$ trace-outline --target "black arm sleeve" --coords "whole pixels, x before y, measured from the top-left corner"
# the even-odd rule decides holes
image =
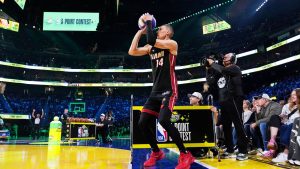
[[[147,29],[146,27],[147,31],[147,44],[152,45],[150,46],[154,46],[156,42],[156,39],[153,32],[152,27],[152,21],[146,21],[146,23]]]
[[[215,63],[214,63],[210,66],[214,69],[220,73],[224,74],[225,75],[236,75],[240,73],[240,70],[238,66],[234,65],[227,67],[222,66]]]

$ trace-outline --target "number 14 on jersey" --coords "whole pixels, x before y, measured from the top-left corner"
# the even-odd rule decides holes
[[[161,66],[163,66],[163,58],[159,58],[161,59],[157,59],[156,62],[156,67]]]

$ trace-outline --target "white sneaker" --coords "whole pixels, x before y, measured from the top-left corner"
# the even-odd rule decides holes
[[[277,157],[272,159],[272,162],[277,163],[283,163],[287,161],[288,159],[288,155],[284,153],[280,153]]]
[[[294,163],[295,165],[294,160],[288,160],[288,162],[292,165],[294,165]]]
[[[295,160],[294,163],[295,165],[300,166],[300,161],[299,160]]]
[[[232,153],[225,152],[219,156],[223,159],[234,158],[238,157],[235,155],[237,154]]]

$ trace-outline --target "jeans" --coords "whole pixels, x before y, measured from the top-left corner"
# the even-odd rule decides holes
[[[233,139],[233,144],[236,145],[237,145],[237,135],[235,127],[234,126],[232,131]]]
[[[293,125],[293,122],[292,124],[284,125],[283,124],[280,128],[280,143],[283,145],[288,147],[290,143],[290,138]]]

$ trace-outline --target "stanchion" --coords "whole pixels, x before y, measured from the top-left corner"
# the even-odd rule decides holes
[[[130,147],[131,155],[130,164],[131,166],[127,168],[132,168],[133,158],[133,146],[132,148],[133,142],[133,99],[134,99],[133,95],[131,95],[131,99],[130,114]]]
[[[217,131],[216,128],[217,126],[216,125],[217,121],[215,121],[214,114],[213,112],[212,114],[214,120],[213,121],[214,126],[213,124],[214,137],[215,147],[215,148],[217,151],[218,162],[221,162],[220,153],[220,147],[218,145]],[[213,99],[213,95],[209,94],[211,95],[208,95],[207,100],[208,105],[209,105],[213,106],[214,104]],[[209,150],[208,154],[210,152]]]

